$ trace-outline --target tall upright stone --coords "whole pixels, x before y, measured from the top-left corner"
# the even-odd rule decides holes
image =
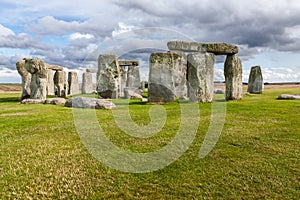
[[[51,69],[47,69],[47,86],[46,91],[47,89],[47,95],[55,95],[55,90],[54,79],[53,70]]]
[[[69,88],[68,93],[70,95],[75,95],[80,93],[79,89],[79,85],[78,80],[77,72],[69,72],[68,75],[68,84]]]
[[[92,73],[88,72],[84,72],[82,75],[82,94],[89,94],[93,93],[93,86],[92,77]]]
[[[100,99],[101,98],[118,98],[119,94],[118,93],[119,87],[118,89],[120,74],[120,69],[117,55],[110,54],[107,54],[103,55],[99,55],[98,60],[97,84],[97,91]]]
[[[26,58],[25,61],[25,65],[26,69],[30,74],[31,72],[30,94],[30,98],[33,99],[46,99],[47,91],[46,92],[47,82],[47,70],[46,68],[43,60],[35,58],[30,59]]]
[[[128,66],[127,77],[126,87],[135,88],[137,88],[137,90],[140,86],[140,71],[139,64],[140,63],[136,62],[132,65]]]
[[[66,73],[63,71],[56,71],[54,75],[54,81],[56,93],[59,97],[66,97],[67,95],[66,77]]]
[[[125,67],[121,66],[123,67],[119,66],[120,68],[118,82],[118,91],[119,97],[124,97],[125,95],[124,90],[126,86],[127,76],[127,70],[126,72]]]
[[[152,53],[150,57],[150,71],[148,85],[149,83],[148,94],[148,101],[151,102],[173,102],[175,97],[175,87],[173,75],[174,74],[174,70],[173,59],[177,59],[178,55],[170,52],[162,53],[164,52],[155,52],[157,53]]]
[[[247,92],[255,94],[261,94],[263,92],[264,86],[262,73],[261,68],[260,66],[253,66],[251,69],[248,82],[248,87]]]
[[[177,56],[173,56],[173,60],[174,70],[173,76],[174,82],[175,96],[179,98],[180,99],[185,99],[188,97],[187,82],[187,58],[184,52],[178,51],[172,51],[173,55],[175,55]]]
[[[214,54],[210,53],[203,53],[197,52],[199,53],[192,53],[187,56],[188,70],[188,95],[190,99],[190,101],[195,102],[212,102],[213,98],[214,90],[214,84],[213,80],[214,70],[214,62],[215,64]]]
[[[25,60],[21,60],[16,63],[16,68],[21,77],[22,81],[22,89],[21,100],[25,99],[26,98],[30,98],[30,88],[31,78],[31,74],[26,70],[25,65]]]
[[[226,92],[225,96],[226,100],[238,100],[242,99],[242,73],[242,67],[241,60],[238,58],[236,54],[232,55],[230,54],[231,55],[227,55],[226,60],[224,66],[224,72],[226,84]]]

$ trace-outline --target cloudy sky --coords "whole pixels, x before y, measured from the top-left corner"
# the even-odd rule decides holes
[[[25,57],[38,57],[44,59],[48,63],[64,66],[68,70],[76,70],[81,73],[85,68],[97,68],[96,60],[100,53],[114,53],[125,59],[141,59],[142,79],[147,79],[148,61],[151,52],[159,50],[163,51],[167,50],[166,42],[170,40],[182,40],[204,42],[225,42],[238,45],[240,50],[239,54],[243,64],[244,81],[247,81],[251,66],[258,65],[262,67],[265,82],[300,81],[300,0],[274,0],[270,1],[256,0],[245,0],[241,1],[231,0],[122,0],[86,0],[82,1],[76,0],[53,0],[49,1],[35,0],[0,0],[0,83],[20,82],[20,78],[15,69],[15,63]],[[223,57],[218,57],[215,69],[215,80],[223,80]]]

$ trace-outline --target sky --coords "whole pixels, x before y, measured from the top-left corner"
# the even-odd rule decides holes
[[[239,46],[238,56],[242,59],[243,71],[243,81],[247,82],[251,67],[259,64],[262,68],[264,82],[300,82],[300,0],[274,0],[270,1],[254,0],[184,0],[87,0],[83,1],[75,0],[53,0],[49,1],[37,0],[0,0],[0,83],[20,83],[21,79],[16,70],[15,63],[26,57],[35,57],[43,59],[47,63],[63,66],[66,71],[76,71],[80,74],[87,68],[97,68],[97,58],[99,54],[113,53],[119,55],[121,59],[140,59],[141,75],[142,80],[148,80],[149,60],[152,51],[167,51],[167,42],[171,40],[179,40],[203,42],[225,42]],[[223,70],[224,57],[217,55],[215,67],[215,81],[224,81]]]

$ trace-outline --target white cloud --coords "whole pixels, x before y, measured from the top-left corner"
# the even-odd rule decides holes
[[[70,35],[70,39],[73,40],[85,38],[86,39],[91,39],[95,37],[91,34],[82,34],[77,32],[75,33],[74,33]]]

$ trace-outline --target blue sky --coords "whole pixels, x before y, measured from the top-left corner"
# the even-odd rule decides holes
[[[275,0],[271,1],[251,0],[240,1],[232,0],[188,0],[184,1],[178,0],[159,0],[155,1],[145,0],[104,0],[66,1],[56,0],[46,1],[34,0],[20,1],[0,0],[0,83],[20,83],[20,78],[15,69],[15,63],[25,57],[38,57],[44,59],[48,63],[64,66],[66,70],[75,70],[80,72],[87,68],[97,68],[96,61],[99,53],[117,53],[123,58],[139,59],[141,64],[141,76],[145,81],[148,76],[148,60],[151,52],[158,50],[167,50],[166,42],[175,39],[203,42],[225,42],[238,45],[240,50],[238,55],[242,59],[243,67],[243,81],[247,82],[250,68],[255,65],[261,65],[265,82],[279,82],[300,81],[300,0]],[[215,80],[223,80],[223,57],[218,57],[215,69]]]

